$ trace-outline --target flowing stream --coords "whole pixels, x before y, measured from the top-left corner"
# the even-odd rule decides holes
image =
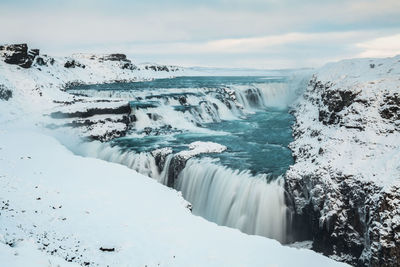
[[[182,192],[183,197],[192,204],[192,212],[218,224],[236,228],[246,233],[269,237],[286,243],[286,224],[287,212],[285,204],[282,176],[293,162],[288,145],[292,140],[291,126],[294,118],[288,113],[287,107],[296,96],[296,87],[285,77],[180,77],[145,82],[118,84],[84,85],[68,89],[71,94],[83,94],[88,96],[126,99],[131,103],[133,119],[130,131],[126,137],[115,139],[107,143],[101,143],[96,141],[82,144],[79,149],[80,154],[122,164]],[[225,146],[226,150],[220,153],[204,153],[184,158],[182,152],[189,151],[188,145],[196,141],[211,142]]]

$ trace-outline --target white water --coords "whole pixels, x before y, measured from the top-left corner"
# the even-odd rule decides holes
[[[223,225],[239,229],[245,233],[265,236],[285,243],[286,235],[286,206],[284,202],[284,190],[279,181],[274,181],[268,184],[265,176],[253,176],[247,172],[242,172],[234,171],[225,167],[219,166],[208,161],[191,159],[179,176],[176,185],[176,189],[182,192],[183,197],[193,205],[193,213],[201,216],[220,225]]]
[[[98,141],[94,141],[92,142],[88,142],[82,143],[75,147],[70,149],[75,153],[82,156],[89,157],[98,158],[110,162],[118,163],[119,164],[124,165],[144,175],[157,179],[160,175],[153,156],[149,153],[144,152],[140,153],[135,153],[130,151],[122,152],[121,149],[115,146],[113,147],[106,143],[102,143]]]
[[[234,171],[228,168],[215,164],[208,160],[190,159],[176,180],[175,189],[181,191],[184,198],[192,204],[194,214],[201,216],[220,225],[236,228],[248,234],[260,235],[275,239],[284,243],[286,239],[286,206],[284,202],[284,190],[279,179],[268,183],[265,175],[254,176],[247,172]],[[83,143],[73,151],[82,156],[99,158],[111,162],[122,164],[140,173],[150,177],[165,185],[167,184],[169,168],[173,154],[167,156],[164,168],[160,173],[153,157],[150,153],[123,152],[117,147],[111,147],[110,145],[96,141],[88,143]]]

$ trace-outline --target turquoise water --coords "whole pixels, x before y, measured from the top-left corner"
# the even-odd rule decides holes
[[[121,91],[121,90],[125,91],[169,89],[176,88],[215,88],[227,85],[246,85],[263,83],[270,82],[285,82],[288,78],[284,76],[210,76],[202,77],[197,76],[193,77],[178,77],[171,79],[157,79],[149,81],[126,83],[99,84],[95,85],[81,85],[70,88],[70,91],[76,90],[80,90]]]
[[[133,150],[139,152],[150,151],[156,148],[167,147],[173,147],[174,152],[178,152],[184,149],[187,149],[187,145],[195,141],[210,141],[224,145],[228,148],[225,152],[218,154],[210,154],[202,155],[202,157],[211,157],[219,160],[221,164],[232,169],[247,170],[254,174],[264,173],[273,175],[275,177],[284,173],[293,162],[291,152],[288,148],[288,144],[292,141],[291,128],[293,121],[293,117],[284,110],[274,110],[270,109],[260,111],[241,120],[223,121],[219,123],[211,123],[206,125],[206,127],[217,132],[222,132],[222,134],[186,133],[173,134],[169,136],[149,136],[137,138],[119,138],[113,142],[126,149]]]
[[[224,145],[229,149],[221,154],[208,154],[200,156],[214,158],[217,163],[235,170],[248,170],[253,174],[268,174],[275,178],[284,173],[293,162],[291,152],[288,148],[288,144],[292,141],[292,134],[291,127],[293,123],[293,117],[284,109],[265,106],[255,108],[233,120],[224,120],[208,123],[202,123],[189,131],[185,130],[174,129],[174,125],[168,126],[170,130],[156,135],[155,134],[135,136],[135,130],[131,131],[133,135],[111,141],[113,145],[117,145],[124,151],[128,150],[138,152],[149,152],[157,148],[172,147],[175,153],[187,148],[188,144],[195,141],[210,141]],[[110,96],[116,92],[132,92],[132,96],[128,99],[134,109],[145,109],[148,114],[160,105],[160,99],[176,99],[182,96],[189,97],[200,97],[205,95],[204,90],[211,91],[222,87],[243,86],[255,87],[265,84],[286,83],[286,77],[180,77],[171,79],[161,79],[143,82],[76,86],[69,91],[83,93],[91,91],[93,96],[97,92],[110,92]],[[197,105],[178,105],[173,107],[176,112],[185,112]],[[208,129],[210,132],[202,132],[201,129]],[[134,92],[141,92],[140,96]]]

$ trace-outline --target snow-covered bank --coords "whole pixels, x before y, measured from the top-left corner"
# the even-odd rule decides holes
[[[40,248],[53,255],[85,265],[116,266],[339,266],[343,265],[308,250],[283,247],[276,241],[261,237],[244,235],[237,230],[218,226],[190,213],[183,198],[175,191],[164,186],[123,166],[94,159],[84,158],[74,155],[53,138],[36,132],[10,129],[0,132],[0,190],[2,209],[0,220],[0,231],[6,243],[18,246],[19,240],[33,239]],[[0,255],[10,256],[2,251]]]
[[[400,56],[384,59],[353,59],[329,64],[317,71],[311,80],[302,98],[299,99],[293,110],[296,120],[294,131],[295,141],[290,145],[297,162],[288,170],[286,178],[286,190],[290,195],[288,202],[295,212],[294,225],[300,238],[314,239],[313,248],[337,259],[361,266],[399,266],[400,260]]]
[[[0,46],[0,86],[7,90],[11,91],[12,95],[9,101],[16,105],[25,112],[37,112],[42,114],[58,105],[65,103],[70,103],[76,101],[76,97],[60,90],[72,84],[90,84],[135,81],[173,77],[183,73],[183,69],[173,66],[149,65],[151,64],[137,65],[133,64],[125,55],[119,54],[104,55],[80,54],[76,54],[69,57],[54,57],[40,54],[39,50],[34,49],[28,50],[27,45],[12,45],[8,46]],[[32,55],[32,50],[37,51]],[[25,62],[31,62],[27,66]]]

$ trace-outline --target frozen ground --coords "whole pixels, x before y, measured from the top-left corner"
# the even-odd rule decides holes
[[[245,235],[237,230],[218,226],[192,214],[186,207],[187,203],[177,192],[131,170],[120,165],[74,155],[53,138],[40,133],[26,130],[16,130],[11,128],[0,132],[0,156],[1,170],[0,179],[2,214],[0,218],[0,232],[3,237],[3,242],[16,247],[1,246],[0,259],[15,259],[9,266],[14,266],[24,255],[36,261],[40,254],[46,263],[48,256],[31,251],[33,244],[21,240],[33,240],[38,248],[50,254],[85,265],[116,266],[339,266],[340,264],[309,250],[284,247],[276,241],[261,237]],[[101,251],[106,248],[113,251]]]

